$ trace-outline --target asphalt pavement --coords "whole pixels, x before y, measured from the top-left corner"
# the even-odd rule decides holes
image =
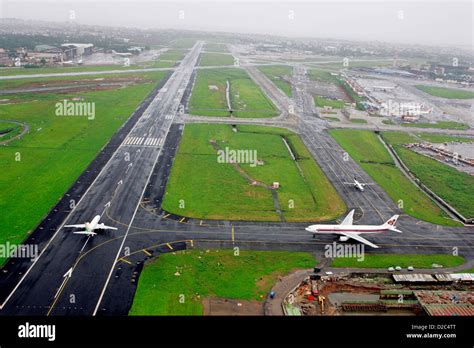
[[[202,44],[198,42],[188,54],[159,91],[137,109],[133,125],[120,132],[121,138],[114,138],[111,143],[116,145],[101,154],[89,167],[89,181],[77,182],[83,188],[73,211],[59,204],[41,226],[45,227],[39,241],[41,256],[34,262],[19,260],[8,263],[0,277],[1,315],[126,315],[131,305],[139,276],[145,262],[162,253],[191,248],[240,248],[245,249],[309,251],[321,256],[326,245],[336,240],[332,235],[315,238],[304,230],[308,223],[275,223],[228,221],[204,221],[173,215],[161,210],[161,203],[175,153],[184,127],[183,118],[177,116],[189,85]],[[401,211],[382,189],[374,183],[361,192],[343,183],[352,181],[354,176],[365,182],[371,182],[371,178],[351,159],[327,133],[327,123],[318,118],[311,98],[304,88],[295,87],[292,100],[274,90],[263,75],[249,66],[251,77],[258,81],[263,90],[282,110],[282,116],[276,120],[277,124],[287,122],[289,127],[299,132],[306,146],[350,209],[356,209],[355,223],[380,224]],[[454,249],[469,259],[473,258],[474,229],[467,227],[445,227],[419,221],[402,213],[398,226],[404,234],[389,232],[366,237],[381,247],[376,253],[453,253]],[[76,235],[61,226],[89,221],[100,213],[105,224],[117,227],[118,231],[107,231],[92,238]],[[295,67],[295,78],[304,83],[304,70]],[[295,104],[296,110],[292,115],[287,114],[288,106]],[[372,253],[372,249],[366,247],[365,252]]]

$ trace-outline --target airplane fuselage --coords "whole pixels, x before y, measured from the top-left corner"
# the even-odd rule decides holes
[[[306,231],[316,234],[326,234],[349,233],[366,233],[366,234],[383,232],[390,229],[382,225],[377,226],[363,225],[327,225],[319,224],[317,225],[312,225],[306,228]]]
[[[90,223],[86,223],[85,226],[86,231],[89,232],[93,232],[97,226],[98,223],[100,219],[100,215],[96,215]]]
[[[354,180],[354,187],[360,190],[360,191],[364,191],[364,188],[362,184],[356,180]]]

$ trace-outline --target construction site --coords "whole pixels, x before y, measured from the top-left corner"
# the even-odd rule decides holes
[[[383,315],[426,316],[474,316],[474,273],[436,273],[432,274],[424,273],[399,274],[381,273],[356,273],[343,274],[312,274],[308,276],[285,297],[282,303],[283,310],[286,315],[305,316]]]
[[[471,175],[474,175],[474,143],[447,142],[442,144],[438,144],[424,142],[420,143],[405,144],[405,147],[413,150],[419,153],[456,168],[457,170],[465,172]]]

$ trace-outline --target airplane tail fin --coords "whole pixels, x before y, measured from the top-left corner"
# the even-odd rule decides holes
[[[400,215],[394,215],[388,220],[384,223],[384,227],[385,226],[392,231],[399,232],[397,233],[402,233],[402,231],[398,230],[396,227],[397,220],[399,216]]]

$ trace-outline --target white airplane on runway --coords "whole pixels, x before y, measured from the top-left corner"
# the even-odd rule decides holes
[[[64,227],[80,228],[84,228],[86,230],[82,231],[76,231],[72,233],[77,234],[83,234],[92,236],[96,236],[94,235],[98,234],[93,231],[97,229],[104,230],[110,229],[108,230],[117,230],[117,228],[104,225],[103,223],[99,223],[99,221],[101,217],[100,215],[96,215],[92,220],[91,222],[86,222],[85,224],[65,225]]]
[[[113,55],[121,57],[127,57],[132,56],[132,53],[128,52],[123,53],[119,52],[117,52],[114,50],[112,50]]]
[[[313,239],[318,234],[333,234],[340,235],[340,241],[346,241],[349,239],[353,239],[374,248],[378,248],[378,246],[372,243],[361,236],[361,234],[372,234],[387,231],[392,231],[402,233],[402,231],[398,230],[395,225],[399,216],[395,215],[383,224],[381,225],[353,225],[353,218],[354,210],[351,210],[349,213],[339,225],[326,225],[320,224],[312,225],[306,228],[306,231],[313,233]]]
[[[371,184],[369,183],[363,183],[359,182],[356,178],[354,178],[354,182],[344,182],[344,184],[348,185],[352,185],[357,189],[361,191],[364,191],[364,186],[369,185]]]

